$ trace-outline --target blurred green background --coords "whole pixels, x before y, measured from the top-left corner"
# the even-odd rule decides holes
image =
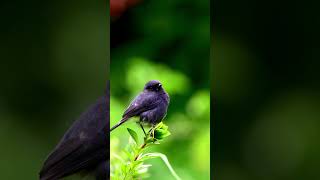
[[[121,118],[122,114],[131,101],[143,88],[146,82],[153,79],[159,79],[171,98],[167,116],[163,122],[168,125],[172,135],[165,139],[161,145],[148,149],[166,154],[171,164],[181,178],[185,180],[202,179],[209,179],[210,169],[210,150],[209,146],[210,136],[210,85],[209,62],[210,44],[209,1],[195,1],[177,0],[175,1],[144,1],[135,7],[128,10],[121,17],[113,19],[111,26],[111,105],[110,124],[114,126]],[[129,135],[126,130],[126,126],[136,130],[141,140],[144,132],[131,120],[111,133],[111,145],[120,152],[128,142]],[[152,165],[150,169],[150,179],[174,179],[165,165],[160,159],[149,161]]]
[[[320,105],[320,60],[319,35],[320,27],[319,1],[275,1],[259,2],[251,0],[243,1],[228,0],[224,1],[213,1],[212,6],[212,73],[213,77],[212,90],[214,129],[212,138],[213,146],[213,178],[220,180],[283,180],[320,179],[319,169],[320,155],[320,113],[319,109]]]
[[[0,179],[7,180],[33,180],[38,179],[38,173],[45,159],[74,120],[91,104],[100,96],[104,94],[108,74],[109,26],[107,6],[105,1],[98,2],[94,1],[37,1],[16,1],[1,1],[0,18],[1,23],[0,44],[0,149]]]

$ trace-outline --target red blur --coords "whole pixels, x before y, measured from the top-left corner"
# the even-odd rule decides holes
[[[131,7],[135,5],[141,1],[142,0],[110,0],[110,13],[111,17],[117,17],[121,15],[126,9]]]

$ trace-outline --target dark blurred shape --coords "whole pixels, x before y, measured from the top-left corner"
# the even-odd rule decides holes
[[[109,175],[109,147],[110,149],[109,128],[110,124],[109,122],[110,106],[109,89],[105,95],[106,96],[100,98],[95,104],[89,107],[87,111],[82,114],[78,120],[74,122],[70,129],[66,132],[62,139],[46,160],[40,173],[40,180],[53,180],[58,179],[77,173],[85,171],[86,172],[95,174],[97,180],[106,180]]]
[[[0,40],[0,139],[2,143],[0,149],[0,163],[1,175],[0,179],[21,180],[33,180],[38,179],[40,169],[45,158],[67,129],[86,107],[102,95],[105,88],[105,83],[109,77],[109,1],[95,1],[75,0],[67,1],[11,0],[0,2]]]
[[[289,179],[293,180],[308,179],[320,179],[318,171],[320,154],[314,152],[319,152],[320,144],[318,140],[320,136],[319,119],[320,93],[320,61],[319,34],[320,28],[319,24],[320,16],[318,9],[320,3],[316,1],[277,1],[259,2],[250,0],[246,1],[226,0],[228,1],[213,1],[212,6],[212,70],[213,90],[212,94],[213,100],[213,133],[212,144],[214,149],[213,156],[213,177],[220,180],[237,179],[253,180],[260,179],[271,179],[276,180]]]

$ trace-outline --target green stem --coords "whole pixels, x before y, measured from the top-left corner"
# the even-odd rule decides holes
[[[146,146],[147,145],[146,142],[144,142],[139,149],[134,159],[135,162],[138,158],[141,152]]]

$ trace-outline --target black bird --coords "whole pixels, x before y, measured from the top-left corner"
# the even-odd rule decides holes
[[[106,95],[98,99],[96,103],[92,105],[81,115],[79,119],[75,121],[68,131],[64,135],[58,144],[47,158],[40,172],[40,180],[56,180],[77,173],[86,173],[93,174],[97,180],[104,180],[109,179],[109,111],[109,85],[107,85]]]
[[[152,80],[147,82],[145,86],[143,91],[131,102],[129,106],[124,113],[120,122],[111,128],[110,131],[111,131],[118,127],[132,117],[140,117],[139,123],[145,134],[146,134],[142,124],[152,125],[153,126],[157,124],[162,121],[166,114],[170,99],[168,95],[163,88],[161,83],[156,80]]]

